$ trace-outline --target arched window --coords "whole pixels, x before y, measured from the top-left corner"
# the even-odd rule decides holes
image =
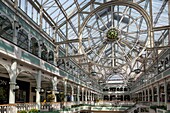
[[[38,42],[35,38],[31,38],[30,45],[30,52],[35,55],[38,56],[38,51],[39,53],[38,49],[39,50]]]
[[[28,50],[29,44],[28,34],[25,30],[21,29],[20,29],[18,33],[18,35],[17,39],[18,37],[17,41],[17,45],[22,48],[26,50]]]
[[[13,33],[12,24],[8,18],[6,16],[0,15],[0,36],[3,38],[7,39],[7,40],[12,42],[13,40]]]
[[[54,55],[53,51],[51,51],[49,52],[48,61],[51,63],[55,62],[54,61]]]
[[[41,48],[41,58],[46,61],[47,61],[47,54],[48,54],[46,46],[43,44]]]

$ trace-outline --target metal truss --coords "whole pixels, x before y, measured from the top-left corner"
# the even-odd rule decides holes
[[[84,0],[80,1],[76,0],[14,0],[13,6],[17,9],[17,6],[25,12],[31,19],[35,21],[40,28],[41,31],[45,31],[54,41],[54,45],[61,47],[66,52],[66,56],[61,57],[57,56],[58,59],[71,59],[75,61],[83,69],[87,69],[87,65],[89,65],[89,61],[92,64],[90,68],[94,71],[103,75],[104,80],[108,80],[111,76],[116,74],[114,72],[121,74],[124,78],[129,79],[135,76],[131,72],[136,68],[143,66],[141,56],[145,54],[150,58],[151,54],[154,54],[155,48],[155,42],[163,43],[167,36],[156,35],[156,31],[163,35],[165,31],[169,31],[170,27],[169,24],[168,11],[168,7],[169,1],[167,0],[160,1],[148,0],[136,0],[132,1],[120,0],[107,2],[107,0]],[[107,31],[112,28],[116,28],[119,32],[118,39],[112,42],[108,41],[106,35]],[[157,49],[162,50],[169,48],[169,45],[162,46],[158,46]],[[79,60],[84,59],[85,57],[86,61],[78,62]],[[85,70],[86,74],[90,74],[89,70]],[[71,49],[78,52],[70,52]],[[6,1],[11,3],[11,0]],[[27,17],[26,20],[30,20]]]

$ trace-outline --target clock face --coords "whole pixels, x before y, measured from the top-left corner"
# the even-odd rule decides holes
[[[106,34],[106,38],[110,41],[115,41],[119,39],[118,36],[119,32],[118,34],[119,31],[115,28],[112,28],[108,30]]]
[[[129,67],[133,67],[135,61],[142,53],[145,49],[148,39],[150,35],[150,29],[148,23],[150,23],[148,17],[143,13],[146,11],[135,7],[133,3],[132,4],[125,2],[116,1],[114,2],[110,2],[106,4],[105,4],[91,13],[89,15],[84,21],[81,27],[80,38],[82,38],[80,46],[82,51],[81,52],[85,54],[86,57],[91,64],[91,66],[89,70],[97,72],[101,72],[104,75],[109,73],[108,69],[113,70],[117,73],[126,73]]]

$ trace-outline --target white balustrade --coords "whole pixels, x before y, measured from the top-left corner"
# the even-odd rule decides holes
[[[0,105],[0,113],[17,113],[17,108],[15,104],[7,104],[3,105]]]

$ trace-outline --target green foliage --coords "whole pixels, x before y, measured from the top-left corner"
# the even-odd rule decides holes
[[[55,95],[53,94],[49,94],[47,97],[47,99],[51,102],[55,99]]]
[[[38,110],[36,109],[31,109],[31,111],[30,109],[28,113],[38,113]]]
[[[150,106],[150,109],[154,109],[156,111],[157,108],[160,109],[166,110],[167,108],[168,107],[163,105],[161,106],[153,105],[155,106]]]
[[[27,113],[27,111],[25,110],[21,110],[16,113]]]
[[[6,98],[6,93],[4,88],[2,87],[0,87],[0,100],[2,100]]]
[[[64,98],[65,98],[64,92],[60,92],[59,95],[59,99],[60,97],[61,102],[64,102]]]

